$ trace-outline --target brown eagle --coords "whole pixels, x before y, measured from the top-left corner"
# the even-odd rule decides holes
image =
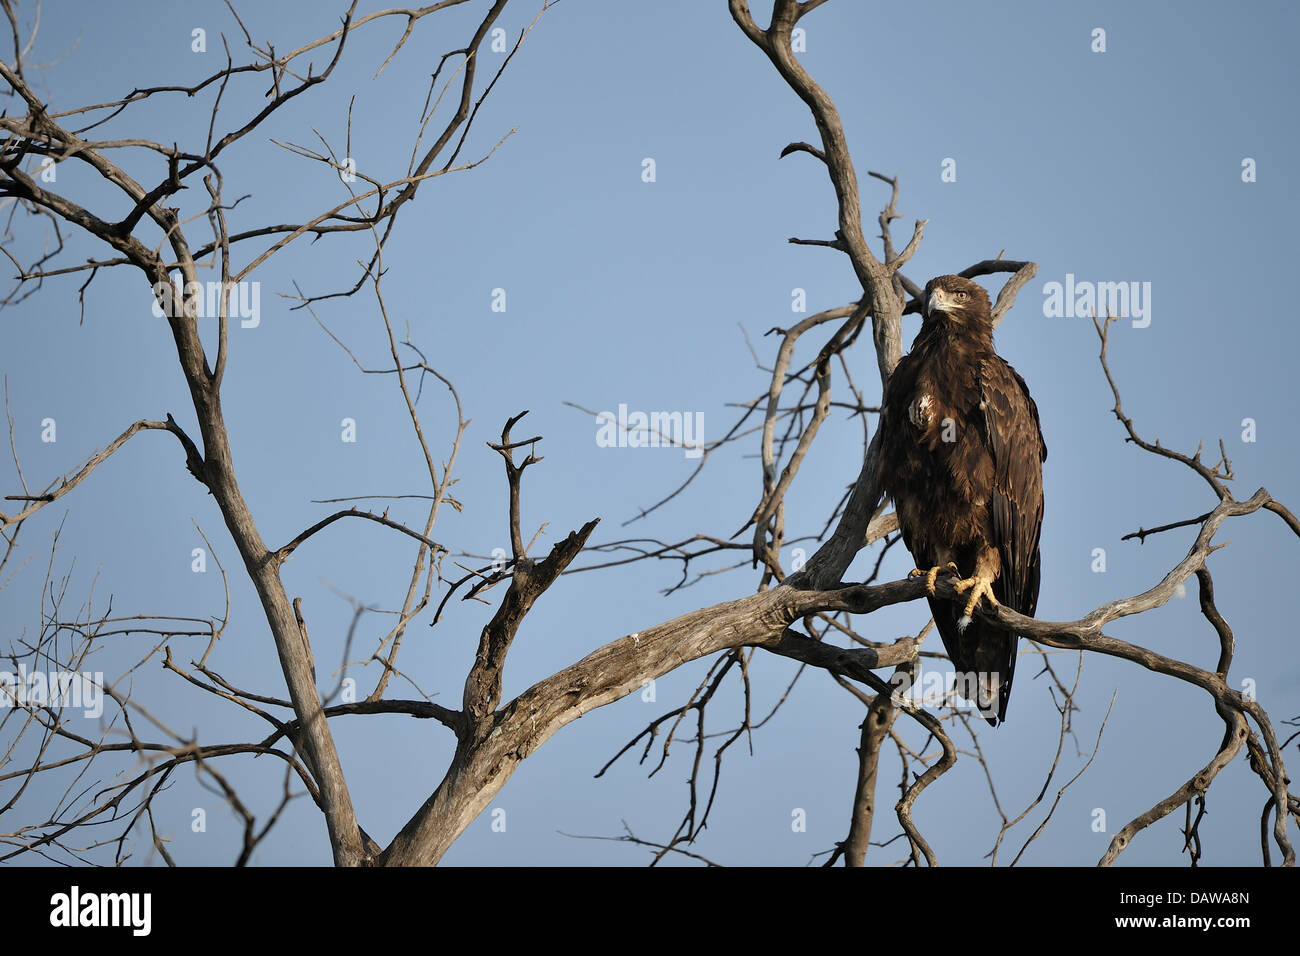
[[[882,487],[893,498],[903,538],[918,567],[912,574],[926,574],[933,617],[958,676],[957,692],[975,703],[992,726],[1004,720],[1017,656],[1018,635],[971,617],[981,597],[1033,617],[1040,587],[1040,531],[1043,514],[1042,465],[1047,453],[1035,404],[1022,377],[994,351],[989,296],[976,282],[951,274],[930,280],[922,298],[923,323],[910,352],[901,360],[888,380],[882,405],[880,471]],[[936,577],[942,570],[958,575],[957,592],[970,595],[964,606],[933,597]]]

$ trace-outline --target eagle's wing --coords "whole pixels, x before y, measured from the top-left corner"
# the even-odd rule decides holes
[[[994,464],[994,478],[989,506],[995,546],[1001,560],[1001,572],[993,587],[998,601],[1030,617],[1035,614],[1040,582],[1039,543],[1043,509],[1042,465],[1047,453],[1040,426],[1037,408],[1022,377],[1000,357],[993,355],[983,361],[980,371],[981,401],[986,442]]]

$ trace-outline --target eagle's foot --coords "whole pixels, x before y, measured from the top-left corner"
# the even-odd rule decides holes
[[[993,577],[983,577],[977,573],[972,577],[954,582],[954,588],[959,595],[969,590],[971,593],[961,618],[957,621],[958,632],[964,632],[965,628],[971,623],[972,616],[981,596],[986,597],[991,607],[995,608],[1001,606],[992,592]]]
[[[938,574],[945,571],[960,578],[960,572],[955,562],[950,562],[946,565],[938,565],[928,569],[917,568],[911,571],[908,576],[913,577],[925,574],[927,591],[933,597],[936,593],[936,582]]]

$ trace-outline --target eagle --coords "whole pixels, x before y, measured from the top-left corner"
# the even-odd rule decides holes
[[[923,323],[909,353],[897,364],[885,387],[881,410],[880,484],[893,500],[903,540],[918,565],[911,575],[925,574],[932,616],[957,674],[957,688],[993,727],[1004,721],[1015,668],[1019,635],[972,616],[982,598],[1033,617],[1040,588],[1040,534],[1044,505],[1041,467],[1047,454],[1036,405],[1023,378],[993,350],[993,323],[988,294],[979,284],[958,275],[944,275],[927,282],[921,302]],[[952,602],[935,597],[936,575],[946,572],[957,575],[956,589],[965,599]]]

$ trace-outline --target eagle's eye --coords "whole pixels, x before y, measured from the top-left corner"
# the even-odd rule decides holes
[[[969,296],[968,292],[959,289],[956,293],[956,297],[960,300],[966,300]]]

